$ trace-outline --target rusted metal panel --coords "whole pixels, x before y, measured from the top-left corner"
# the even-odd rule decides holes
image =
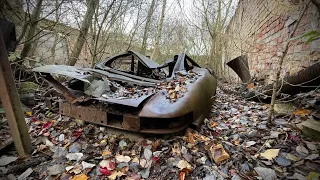
[[[181,131],[187,128],[189,125],[190,124],[186,123],[175,127],[166,129],[143,129],[140,131],[141,133],[150,134],[169,134]]]
[[[110,113],[109,114],[108,109],[104,109],[96,107],[90,106],[78,106],[65,102],[60,102],[60,113],[67,116],[83,120],[87,122],[101,125],[120,129],[144,133],[153,134],[165,134],[174,133],[182,130],[186,128],[193,119],[188,116],[183,116],[179,118],[175,123],[171,121],[171,123],[176,124],[173,126],[168,125],[169,128],[145,128],[141,127],[141,118],[135,115],[127,114],[122,115],[118,114]],[[147,123],[156,123],[151,118]]]
[[[318,62],[298,72],[294,75],[285,77],[282,81],[281,79],[279,84],[283,83],[279,91],[282,93],[293,95],[301,92],[305,92],[313,90],[319,88],[320,82],[320,62]],[[265,90],[269,90],[271,91],[273,87],[272,85],[268,85]]]
[[[141,133],[154,134],[168,134],[178,132],[188,127],[189,125],[192,121],[192,113],[189,113],[189,114],[176,118],[168,119],[160,118],[154,119],[150,118],[144,119],[145,123],[151,124],[152,123],[160,123],[161,125],[161,127],[154,128],[148,127],[150,128],[141,127]]]
[[[163,94],[160,92],[155,95],[148,100],[143,107],[139,115],[140,117],[155,118],[171,118],[183,116],[193,111],[193,119],[198,119],[204,112],[206,118],[209,114],[210,108],[213,102],[212,96],[214,96],[216,83],[212,77],[206,69],[196,68],[193,70],[202,75],[197,81],[192,84],[185,85],[188,90],[185,94],[183,98],[179,98],[176,102],[172,103],[168,100],[164,98]]]
[[[100,101],[103,101],[115,104],[120,104],[132,107],[137,107],[148,98],[153,95],[153,93],[149,93],[151,94],[141,96],[136,98],[132,98],[120,99],[109,98],[107,99],[102,97],[98,98],[92,98]]]
[[[63,95],[66,99],[67,101],[71,103],[75,101],[76,99],[76,97],[72,95],[72,93],[64,86],[59,82],[53,78],[50,74],[46,74],[46,78],[45,79],[55,87],[59,92],[63,94]]]
[[[242,81],[242,82],[246,83],[250,81],[251,79],[251,77],[248,64],[248,60],[246,55],[242,55],[228,62],[227,65],[235,71]]]
[[[123,118],[123,128],[129,130],[136,131],[140,131],[140,118],[136,116],[126,115]]]
[[[82,68],[73,66],[59,65],[47,65],[43,66],[32,69],[32,71],[37,72],[49,74],[56,74],[63,75],[77,79],[85,82],[90,83],[87,78],[91,75],[90,70],[89,68]]]
[[[107,119],[107,111],[104,109],[97,108],[92,106],[82,106],[78,105],[78,106],[70,104],[71,103],[61,102],[60,105],[60,113],[64,115],[69,116],[74,118],[79,119],[96,124],[108,126]]]
[[[137,98],[116,99],[109,98],[111,99],[109,99],[101,97],[97,98],[92,98],[94,99],[107,102],[116,104],[120,104],[129,106],[134,107],[138,107],[141,103],[154,94],[155,93],[150,93],[147,95],[143,95]],[[45,73],[45,79],[50,83],[61,93],[62,93],[68,102],[73,103],[85,101],[89,100],[90,99],[82,100],[79,98],[75,97],[68,89],[59,82],[53,78],[50,74]],[[39,72],[38,69],[37,72]],[[43,72],[45,71],[40,71]]]
[[[318,62],[298,72],[294,75],[290,76],[287,76],[282,79],[279,80],[278,84],[281,84],[279,91],[279,93],[282,93],[292,95],[298,94],[298,93],[310,91],[318,88],[320,83],[320,62]],[[265,98],[264,95],[272,96],[273,86],[273,84],[269,84],[255,90],[258,92],[249,92],[244,96],[248,99],[260,102],[261,101],[267,103],[271,101],[270,97]],[[263,94],[263,96],[260,95]]]

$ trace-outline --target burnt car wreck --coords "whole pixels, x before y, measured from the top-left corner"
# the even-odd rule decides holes
[[[127,52],[111,57],[95,65],[94,69],[88,68],[81,68],[72,66],[56,65],[50,65],[34,68],[33,71],[38,73],[54,86],[54,88],[62,94],[65,99],[59,103],[59,110],[61,114],[86,121],[92,123],[115,128],[143,133],[160,134],[165,134],[177,132],[186,128],[191,123],[198,127],[209,114],[216,88],[216,79],[209,69],[202,68],[193,60],[185,54],[180,54],[160,65],[141,54],[131,51]],[[53,77],[57,75],[61,75],[70,79],[62,84]]]

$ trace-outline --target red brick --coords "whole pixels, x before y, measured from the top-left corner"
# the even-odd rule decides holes
[[[306,43],[302,44],[302,51],[305,51],[310,50],[311,45],[309,44],[304,44]]]
[[[285,23],[285,21],[281,21],[279,24],[279,25],[281,28],[279,29],[282,29],[284,27]]]
[[[275,39],[276,43],[279,44],[282,42],[282,37],[279,37]]]
[[[262,48],[263,44],[256,44],[256,49],[260,51],[260,50],[264,49]]]
[[[277,50],[277,45],[273,45],[272,47],[271,45],[271,49],[270,47],[271,52],[276,52]]]
[[[273,27],[271,30],[270,28],[271,35],[275,34],[275,29]]]
[[[283,46],[284,48],[283,43],[279,43],[278,45],[277,43],[277,52],[281,51],[282,53],[284,49],[283,50]]]
[[[258,60],[258,56],[255,54],[253,58],[254,62],[257,62]]]
[[[270,30],[270,26],[268,26],[263,30],[263,34],[265,34]]]
[[[278,24],[275,28],[275,32],[276,32],[280,31],[283,27],[283,24]]]
[[[309,14],[305,14],[301,19],[299,26],[300,24],[300,26],[310,23],[310,21],[311,19]]]
[[[279,24],[280,20],[278,18],[277,20],[272,23],[274,23],[273,27],[275,27]]]
[[[252,64],[251,69],[254,70],[256,69],[256,66]]]
[[[294,47],[292,46],[291,45],[288,49],[288,54],[292,54],[294,51]]]
[[[261,27],[261,29],[265,29],[267,26],[267,22],[265,22]]]
[[[263,39],[264,35],[263,33],[259,33],[258,36],[258,38]]]

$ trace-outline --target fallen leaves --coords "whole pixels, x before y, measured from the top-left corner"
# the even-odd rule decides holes
[[[83,169],[90,169],[96,166],[95,164],[84,162],[86,161],[82,161],[81,164]]]
[[[177,167],[181,170],[186,169],[191,170],[191,166],[188,162],[184,160],[180,160],[177,165]]]
[[[20,175],[17,179],[18,180],[23,180],[27,179],[27,178],[33,171],[33,169],[32,168],[28,168],[27,170]]]
[[[243,145],[248,148],[249,147],[250,147],[256,144],[256,142],[254,141],[247,141],[249,142],[244,142]]]
[[[0,166],[5,166],[17,160],[18,158],[19,157],[7,156],[2,156],[0,159]]]
[[[295,110],[293,114],[297,116],[306,116],[310,114],[312,112],[310,110],[304,109],[298,109],[296,110]]]
[[[113,154],[108,150],[104,150],[102,154],[102,156],[107,156]]]
[[[259,154],[261,155],[260,156],[266,159],[271,160],[276,157],[278,156],[280,149],[268,149],[264,152]]]
[[[187,129],[186,133],[187,141],[187,142],[191,144],[195,144],[194,136],[193,135],[190,129]]]
[[[210,150],[212,156],[215,162],[215,163],[219,164],[221,162],[230,158],[230,156],[226,152],[221,144],[218,144],[218,145],[211,147]]]
[[[284,157],[278,157],[276,158],[275,159],[275,160],[278,165],[286,167],[291,165],[291,161],[287,159]]]
[[[254,169],[261,178],[265,180],[276,180],[277,178],[277,176],[274,170],[269,168],[259,167],[255,167]]]
[[[52,160],[42,167],[38,166],[32,167],[33,171],[38,172],[42,169],[47,170],[41,174],[41,179],[58,177],[64,180],[69,179],[126,179],[130,180],[147,179],[164,179],[168,178],[181,180],[190,179],[239,179],[243,178],[250,179],[281,179],[294,178],[298,179],[317,178],[316,169],[319,165],[319,142],[306,141],[292,125],[313,116],[314,112],[304,116],[305,111],[295,111],[291,125],[285,116],[276,116],[274,128],[267,126],[267,106],[258,103],[242,100],[236,97],[224,94],[218,91],[215,104],[209,118],[205,120],[204,125],[198,130],[188,129],[183,136],[170,136],[163,138],[152,137],[139,140],[130,140],[126,135],[117,135],[111,134],[102,127],[68,119],[64,116],[60,116],[41,119],[30,118],[31,134],[37,142],[33,142],[37,148],[37,152],[33,152],[35,156],[46,154],[52,156]],[[189,78],[175,80],[176,84],[170,84],[170,93],[174,93],[175,98],[187,91],[188,85],[180,84]],[[9,167],[18,163],[20,161],[14,161],[0,168],[0,173],[6,173]],[[28,178],[38,179],[31,173]],[[42,135],[38,136],[43,129],[45,129]],[[60,161],[65,162],[60,165]],[[16,178],[20,174],[15,174]],[[52,167],[54,163],[58,164]]]
[[[115,168],[115,163],[113,161],[109,160],[103,160],[99,163],[100,167],[101,168],[105,168],[110,171],[114,170]]]
[[[211,127],[215,127],[219,125],[218,124],[217,122],[214,122],[210,124]]]
[[[25,112],[27,116],[31,116],[30,117],[33,115],[32,111],[28,111],[26,112]]]
[[[117,171],[113,173],[109,176],[107,177],[111,180],[114,180],[118,178],[116,177],[120,177],[126,174],[124,174],[124,173],[120,171]]]
[[[320,176],[320,174],[315,172],[309,172],[308,177],[307,175],[307,180],[318,180]]]
[[[253,89],[254,87],[254,83],[250,83],[247,85],[247,89]]]
[[[194,72],[191,70],[187,71],[189,72],[183,71],[181,71],[177,72],[175,78],[168,82],[163,82],[157,86],[165,91],[163,91],[163,94],[167,96],[165,97],[171,101],[169,102],[175,102],[180,98],[184,96],[188,89],[187,90],[187,85],[190,84],[194,83],[198,78],[200,75],[201,77],[200,73]]]
[[[309,152],[304,146],[300,145],[296,147],[296,151],[300,154],[306,156],[307,156]]]
[[[61,174],[63,171],[64,173],[65,168],[64,165],[58,164],[51,166],[47,168],[47,173],[49,176]]]
[[[286,156],[286,158],[290,160],[295,162],[300,160],[301,158],[291,154],[292,153],[287,153]]]
[[[77,175],[70,179],[73,180],[87,180],[90,178],[85,174],[81,174]]]
[[[317,159],[319,156],[319,154],[312,154],[308,156],[304,159],[312,160]]]
[[[117,154],[116,159],[118,162],[128,162],[132,159],[128,156],[118,155]]]
[[[66,157],[69,161],[76,160],[74,161],[78,161],[83,157],[83,153],[70,153],[66,155]]]

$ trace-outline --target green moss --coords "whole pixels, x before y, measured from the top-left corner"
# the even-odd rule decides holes
[[[38,87],[39,86],[35,83],[31,82],[21,82],[19,90],[20,94],[33,93],[37,91]]]

